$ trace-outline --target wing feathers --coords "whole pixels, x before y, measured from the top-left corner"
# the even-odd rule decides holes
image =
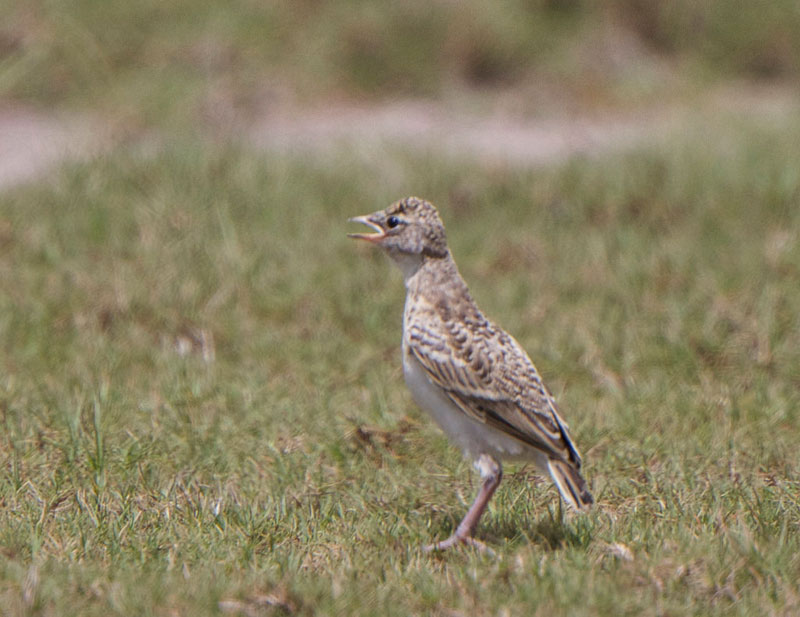
[[[450,399],[467,415],[542,451],[550,458],[559,459],[580,467],[580,457],[569,437],[565,423],[559,417],[553,400],[545,388],[537,371],[525,352],[514,339],[485,320],[480,330],[455,321],[444,323],[435,311],[426,312],[426,320],[410,319],[406,326],[407,343],[410,350],[425,370],[430,380],[445,391]]]

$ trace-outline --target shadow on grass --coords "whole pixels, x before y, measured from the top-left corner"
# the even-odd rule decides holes
[[[566,548],[586,548],[591,544],[594,527],[587,518],[566,515],[560,506],[554,511],[548,507],[546,511],[534,520],[527,521],[514,517],[505,517],[499,520],[487,521],[478,533],[486,541],[496,545],[505,540],[509,547],[516,548],[531,544],[548,551],[556,551]]]
[[[492,520],[488,517],[479,524],[475,537],[489,547],[495,550],[504,545],[509,549],[515,550],[531,544],[549,552],[554,552],[567,548],[586,549],[592,543],[594,527],[588,518],[582,517],[565,516],[560,507],[554,511],[549,508],[535,520],[523,520],[517,517],[504,517]],[[438,540],[449,537],[456,527],[451,525],[442,525],[436,535]]]

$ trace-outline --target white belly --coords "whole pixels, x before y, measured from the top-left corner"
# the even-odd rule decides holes
[[[454,404],[441,389],[436,386],[428,379],[424,369],[409,351],[404,349],[403,358],[404,375],[406,383],[417,405],[430,414],[434,420],[451,440],[463,450],[465,456],[474,459],[483,454],[488,454],[500,459],[514,458],[539,459],[541,454],[512,437],[469,417]]]

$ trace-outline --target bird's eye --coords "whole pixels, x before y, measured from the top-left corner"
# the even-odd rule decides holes
[[[386,223],[389,228],[393,228],[400,224],[400,220],[398,217],[394,216],[389,216]]]

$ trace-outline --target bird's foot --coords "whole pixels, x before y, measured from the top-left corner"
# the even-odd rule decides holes
[[[445,540],[422,547],[424,552],[443,551],[460,544],[472,547],[482,553],[492,556],[494,556],[494,551],[482,542],[471,536],[462,536],[455,534]]]

